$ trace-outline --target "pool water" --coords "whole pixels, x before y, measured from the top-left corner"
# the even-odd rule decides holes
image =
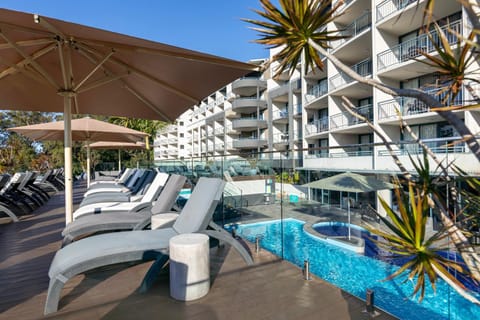
[[[375,305],[401,319],[430,319],[450,319],[467,320],[480,318],[480,307],[473,304],[463,298],[440,279],[437,283],[436,294],[428,283],[423,301],[419,303],[417,297],[411,297],[413,290],[414,283],[408,280],[406,276],[399,277],[391,281],[382,281],[397,270],[397,266],[366,256],[359,255],[350,251],[322,242],[315,236],[305,232],[303,228],[304,222],[293,219],[241,225],[235,225],[237,234],[250,241],[254,242],[256,237],[260,237],[260,243],[261,247],[301,267],[306,259],[310,264],[310,272],[340,288],[360,298],[365,300],[366,289],[372,289],[375,293]],[[283,241],[280,237],[283,228]]]

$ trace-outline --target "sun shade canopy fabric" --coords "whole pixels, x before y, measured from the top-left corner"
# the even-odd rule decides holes
[[[90,149],[142,149],[146,149],[146,144],[142,142],[135,142],[137,143],[129,142],[124,142],[102,141],[97,141],[99,142],[94,142],[89,145]]]
[[[81,25],[25,13],[0,9],[0,102],[3,109],[51,112],[64,112],[64,97],[72,97],[72,113],[110,115],[173,121],[186,110],[216,90],[236,79],[254,70],[256,66],[223,58]]]
[[[347,192],[356,193],[368,192],[387,189],[392,189],[396,187],[395,185],[384,181],[379,180],[373,177],[365,176],[349,172],[348,172],[311,182],[303,185],[303,186],[318,189]]]
[[[148,135],[146,133],[106,122],[87,117],[83,118],[75,119],[71,121],[72,137],[72,141],[114,141],[123,142],[128,141],[132,142],[143,141]],[[46,140],[64,140],[64,121],[58,121],[46,123],[10,128],[8,130],[21,134],[33,140],[41,141]]]

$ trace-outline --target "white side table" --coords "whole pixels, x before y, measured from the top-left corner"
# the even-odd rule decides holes
[[[173,223],[177,218],[179,214],[177,213],[162,213],[160,214],[152,215],[151,220],[151,228],[152,230],[165,227],[171,226]]]
[[[201,298],[208,293],[210,286],[209,244],[209,237],[204,234],[189,233],[175,236],[171,238],[169,243],[170,265],[170,295],[175,299],[183,301],[189,301]]]

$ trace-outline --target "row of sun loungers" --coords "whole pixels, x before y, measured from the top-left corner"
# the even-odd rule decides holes
[[[63,189],[63,171],[59,169],[47,171],[43,176],[39,177],[37,172],[22,172],[16,173],[12,176],[6,174],[0,175],[0,213],[8,216],[15,222],[19,222],[19,216],[25,215],[30,213],[44,204],[49,200],[52,195],[58,191]]]
[[[174,174],[170,175],[156,170],[140,170],[127,170],[114,182],[93,183],[86,193],[81,205],[74,214],[74,221],[67,225],[61,234],[64,236],[62,249],[58,250],[52,262],[48,273],[50,280],[44,313],[48,314],[57,311],[62,289],[65,283],[74,276],[96,268],[119,263],[143,261],[154,261],[139,288],[144,291],[149,288],[156,275],[169,259],[169,241],[173,236],[186,233],[203,233],[221,242],[229,244],[238,251],[248,265],[253,264],[251,254],[229,233],[212,221],[213,215],[218,205],[221,205],[225,182],[221,179],[203,177],[199,179],[184,207],[178,212],[172,211],[178,196],[186,180],[184,176]],[[177,217],[174,222],[154,230],[150,229],[152,215],[160,215],[176,213]]]

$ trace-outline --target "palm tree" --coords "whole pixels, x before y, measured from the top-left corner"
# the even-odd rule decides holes
[[[308,66],[316,66],[323,70],[323,64],[318,54],[325,56],[339,69],[356,81],[366,84],[393,96],[405,96],[419,99],[427,105],[436,108],[436,112],[443,118],[451,124],[467,143],[473,153],[480,163],[480,146],[475,137],[462,120],[456,116],[448,106],[422,90],[410,89],[401,89],[387,85],[376,79],[364,78],[349,68],[326,50],[329,46],[328,42],[335,39],[335,33],[324,31],[327,23],[333,21],[342,2],[337,0],[335,6],[331,0],[279,0],[280,8],[275,7],[269,0],[260,0],[263,10],[254,10],[267,21],[248,19],[243,20],[257,26],[252,28],[260,33],[260,37],[256,42],[267,45],[271,48],[281,48],[280,52],[271,59],[279,62],[279,72],[296,65],[303,58],[304,64]],[[414,274],[419,275],[424,274],[434,284],[437,278],[431,274],[432,270],[441,276],[461,294],[469,298],[474,302],[478,302],[443,273],[442,269],[446,266],[445,262],[441,262],[434,253],[426,255],[422,251],[426,243],[422,235],[422,225],[426,221],[422,218],[414,219],[409,216],[421,217],[419,212],[423,212],[423,207],[418,207],[418,203],[412,202],[404,205],[404,210],[415,210],[406,208],[416,207],[417,213],[403,216],[397,219],[400,223],[409,224],[413,222],[420,227],[412,229],[411,236],[416,241],[409,252],[420,260],[409,266],[414,268]],[[437,197],[431,200],[442,210],[442,220],[455,241],[455,245],[464,248],[465,244],[465,237],[452,221]],[[450,78],[464,81],[465,63],[469,59],[464,59],[447,71],[452,73]],[[478,38],[479,23],[472,4],[466,1],[462,1],[470,18],[476,20],[472,23]],[[424,18],[431,19],[435,1],[428,0]],[[424,286],[425,276],[418,277],[418,284],[414,291],[417,292]],[[469,267],[478,271],[478,259],[467,261]],[[437,61],[429,60],[432,65],[436,63],[438,68],[447,69]],[[348,110],[348,98],[342,97],[346,104]],[[450,52],[443,57],[450,59]],[[397,165],[402,169],[403,165],[396,161]],[[409,194],[415,199],[415,193]],[[389,226],[395,229],[395,224]],[[466,54],[461,55],[466,58]]]

